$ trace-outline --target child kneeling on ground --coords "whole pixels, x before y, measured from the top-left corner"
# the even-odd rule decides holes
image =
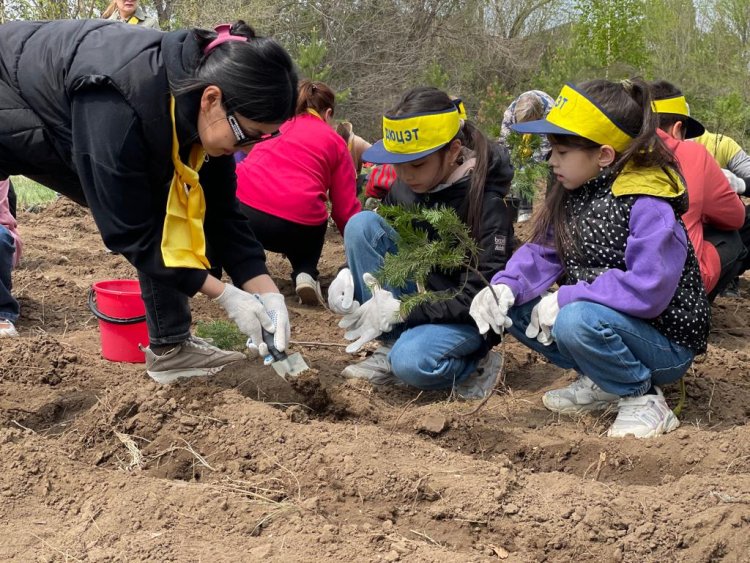
[[[568,387],[547,392],[541,400],[550,411],[572,414],[618,406],[617,418],[607,433],[611,437],[652,437],[675,430],[680,423],[668,407],[659,386],[677,381],[685,374],[696,354],[705,352],[711,315],[698,264],[680,216],[688,207],[686,191],[674,158],[656,134],[656,121],[647,84],[637,78],[619,83],[596,80],[564,88],[547,118],[514,126],[521,133],[547,134],[553,148],[549,162],[556,179],[534,228],[530,243],[523,245],[471,304],[471,314],[481,332],[509,330],[517,339],[563,369],[575,369],[581,377]],[[558,281],[558,291],[547,291]]]
[[[496,270],[503,267],[510,253],[513,230],[510,210],[504,201],[513,173],[506,150],[492,143],[470,122],[461,119],[457,106],[446,93],[434,88],[421,87],[411,90],[383,120],[384,138],[364,153],[364,160],[378,164],[387,163],[394,166],[398,178],[383,201],[387,205],[452,208],[468,226],[481,251],[477,268],[482,275],[463,269],[448,272],[435,271],[427,278],[426,289],[436,291],[445,290],[456,294],[450,299],[423,303],[414,307],[405,319],[401,319],[399,296],[414,292],[417,287],[371,289],[366,282],[369,276],[381,269],[386,253],[396,254],[398,250],[395,230],[375,212],[365,211],[352,217],[344,235],[348,268],[341,271],[328,290],[329,306],[333,311],[346,315],[339,326],[347,329],[346,338],[355,341],[346,351],[354,352],[367,342],[379,337],[384,344],[365,360],[344,369],[343,376],[365,379],[373,383],[403,383],[427,390],[455,388],[456,394],[463,398],[484,398],[494,387],[503,359],[489,349],[500,340],[493,334],[489,339],[479,333],[469,314],[471,300]]]

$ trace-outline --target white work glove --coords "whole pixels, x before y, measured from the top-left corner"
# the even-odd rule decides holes
[[[258,295],[258,299],[261,301],[275,328],[272,332],[274,336],[274,346],[280,353],[286,350],[290,336],[290,325],[288,311],[285,304],[284,296],[279,293],[263,293]]]
[[[745,181],[741,178],[735,175],[734,173],[727,169],[721,169],[727,179],[731,188],[735,193],[739,195],[744,194],[746,187]]]
[[[328,290],[328,303],[329,309],[335,313],[342,315],[346,315],[352,313],[359,308],[360,304],[354,300],[354,281],[350,269],[346,268],[341,270],[331,284]]]
[[[559,307],[557,297],[557,292],[547,292],[533,308],[531,313],[530,322],[524,334],[529,338],[536,338],[542,345],[549,346],[554,341],[551,332],[559,312]]]
[[[498,284],[483,289],[474,296],[471,303],[469,313],[474,320],[479,330],[480,334],[484,334],[488,332],[491,327],[495,333],[500,334],[506,329],[512,326],[512,320],[507,315],[510,308],[515,303],[515,298],[510,287],[504,284]]]
[[[241,289],[229,284],[225,284],[224,292],[213,300],[224,308],[229,318],[235,322],[240,330],[250,338],[263,356],[269,353],[262,337],[262,328],[272,333],[276,330],[274,322],[266,311],[263,303],[253,295]]]
[[[400,310],[401,302],[393,296],[391,292],[381,289],[375,277],[366,272],[363,276],[363,281],[371,289],[372,297],[368,301],[351,313],[345,316],[339,323],[339,327],[346,329],[345,338],[354,342],[345,348],[347,353],[355,353],[365,344],[376,338],[384,332],[389,332],[395,324],[403,322],[400,316]]]

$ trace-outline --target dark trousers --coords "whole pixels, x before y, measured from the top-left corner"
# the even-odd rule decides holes
[[[15,241],[9,230],[0,224],[0,319],[9,320],[15,323],[19,315],[19,306],[18,302],[11,294],[12,285],[11,278],[11,273],[15,249]]]
[[[182,293],[153,279],[139,271],[138,273],[142,297],[145,305],[147,326],[151,346],[162,346],[179,344],[187,339],[190,335],[190,328],[192,320],[188,297]]]
[[[717,295],[721,293],[733,279],[735,279],[744,269],[743,265],[748,253],[739,231],[729,231],[719,230],[709,226],[704,226],[704,240],[712,244],[716,249],[719,255],[721,267],[721,272],[716,285],[708,295],[709,301],[713,301]]]
[[[750,205],[746,205],[745,208],[746,217],[743,226],[739,229],[739,234],[743,244],[748,251],[748,253],[742,261],[741,268],[737,275],[740,275],[749,269],[750,269]]]
[[[265,250],[286,255],[292,265],[292,283],[298,274],[305,272],[317,280],[318,274],[317,266],[321,256],[327,227],[327,220],[319,225],[310,226],[292,222],[260,211],[244,204],[240,203],[241,210],[249,220],[254,234]]]

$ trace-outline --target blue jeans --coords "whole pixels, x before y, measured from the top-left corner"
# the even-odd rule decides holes
[[[664,385],[680,379],[691,365],[695,354],[692,350],[674,343],[645,321],[619,312],[605,306],[589,302],[572,302],[561,308],[552,330],[554,341],[549,347],[525,336],[525,330],[529,323],[532,307],[539,302],[538,298],[528,303],[511,308],[509,312],[514,325],[508,331],[521,342],[544,356],[554,364],[565,369],[574,369],[589,378],[605,391],[624,397],[635,397],[643,395],[654,385]]]
[[[8,320],[15,323],[18,318],[20,310],[18,301],[11,294],[12,285],[11,276],[11,272],[13,265],[13,259],[15,251],[15,240],[8,229],[0,224],[0,319]]]
[[[180,292],[153,279],[139,271],[138,273],[141,290],[141,295],[145,305],[147,327],[151,346],[164,346],[178,344],[185,341],[190,335],[190,328],[192,319],[188,297]]]
[[[408,328],[399,327],[381,337],[384,342],[393,345],[389,357],[393,373],[405,383],[424,390],[447,389],[467,378],[476,368],[479,361],[486,355],[489,347],[474,325],[462,324],[426,324]],[[367,272],[374,273],[381,269],[386,253],[396,254],[397,250],[395,232],[382,217],[371,211],[363,211],[350,218],[345,230],[344,239],[348,265],[354,278],[355,298],[361,303],[372,296],[362,280],[362,275]],[[414,292],[417,286],[410,283],[406,288],[385,287],[397,297]]]

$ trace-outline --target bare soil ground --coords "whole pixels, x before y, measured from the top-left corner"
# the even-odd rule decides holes
[[[687,376],[687,402],[678,431],[651,441],[606,439],[603,434],[615,415],[561,418],[542,408],[541,393],[572,381],[574,375],[549,365],[508,337],[505,347],[507,383],[479,412],[471,413],[477,403],[455,402],[444,393],[424,393],[408,388],[378,388],[339,377],[350,358],[341,347],[296,345],[313,369],[291,387],[258,361],[243,362],[214,377],[161,388],[148,379],[142,365],[107,362],[100,357],[98,326],[86,306],[87,289],[97,280],[134,277],[134,271],[121,257],[106,254],[90,217],[74,204],[61,199],[42,211],[19,216],[27,250],[24,263],[14,274],[15,290],[21,301],[20,339],[0,341],[0,560],[33,561],[641,561],[750,562],[750,308],[748,300],[717,299],[709,349]],[[280,256],[269,256],[270,270],[287,297],[295,341],[344,342],[335,316],[322,308],[298,306],[288,279],[289,267]],[[321,269],[327,287],[342,260],[341,237],[330,232]],[[221,310],[204,298],[193,300],[194,321],[222,318]],[[671,405],[676,405],[680,391],[676,385],[665,390]],[[742,290],[750,296],[750,285],[743,279]]]

